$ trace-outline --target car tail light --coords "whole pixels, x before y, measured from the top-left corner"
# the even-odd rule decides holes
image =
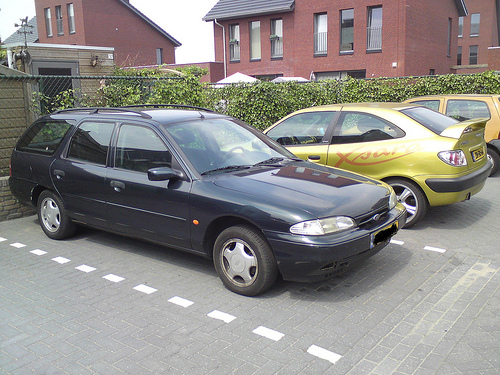
[[[467,162],[466,157],[463,151],[461,150],[452,150],[448,151],[443,151],[438,153],[438,157],[444,162],[450,165],[455,166],[467,166]]]

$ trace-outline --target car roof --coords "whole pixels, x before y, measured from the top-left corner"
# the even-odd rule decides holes
[[[419,99],[417,100],[428,99],[451,98],[455,99],[466,98],[496,98],[500,97],[500,94],[437,94],[433,95],[427,95],[415,97],[407,100],[414,100]]]
[[[337,110],[358,110],[379,108],[382,109],[390,109],[399,111],[405,109],[409,108],[416,107],[416,105],[408,103],[384,102],[373,102],[375,103],[368,102],[363,103],[343,103],[327,105],[311,107],[303,109],[297,112],[311,112],[318,111]]]
[[[93,116],[100,117],[122,119],[126,117],[135,118],[139,118],[156,121],[164,125],[203,118],[227,118],[230,116],[216,113],[210,110],[203,108],[191,106],[177,105],[146,105],[142,106],[119,107],[117,108],[109,107],[91,107],[75,108],[59,110],[47,116],[55,119],[71,119],[77,121],[84,117],[88,118]]]

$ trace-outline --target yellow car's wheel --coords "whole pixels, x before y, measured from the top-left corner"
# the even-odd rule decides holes
[[[426,197],[418,185],[408,180],[400,178],[394,178],[386,181],[394,190],[400,203],[404,205],[407,211],[407,219],[404,228],[409,228],[425,216],[429,205]]]

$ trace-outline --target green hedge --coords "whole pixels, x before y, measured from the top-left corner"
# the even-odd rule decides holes
[[[500,77],[497,73],[491,72],[469,75],[451,75],[399,78],[385,78],[361,80],[352,78],[340,81],[334,80],[304,83],[289,82],[276,84],[268,82],[231,86],[206,90],[206,103],[207,107],[230,115],[240,119],[262,130],[266,128],[284,116],[296,110],[312,106],[340,103],[359,102],[399,102],[413,97],[434,94],[469,93],[486,94],[500,94]]]
[[[281,118],[298,109],[327,104],[358,102],[399,102],[413,97],[432,94],[467,93],[479,93],[500,94],[500,75],[492,71],[473,75],[451,75],[400,78],[393,78],[333,80],[303,83],[291,82],[280,83],[262,82],[250,84],[236,84],[219,87],[200,83],[198,75],[207,73],[195,67],[182,70],[182,75],[174,74],[169,76],[157,69],[132,70],[117,69],[115,76],[106,80],[94,95],[76,95],[75,90],[68,90],[53,98],[46,98],[35,96],[34,107],[52,110],[76,106],[100,106],[117,107],[126,105],[167,103],[200,106],[236,117],[261,130],[265,129]]]

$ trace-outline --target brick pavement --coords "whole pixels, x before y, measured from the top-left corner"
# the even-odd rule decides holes
[[[0,374],[145,374],[149,373],[190,374],[228,373],[291,374],[496,374],[500,372],[499,268],[498,235],[500,208],[500,176],[488,180],[484,190],[470,201],[446,207],[433,208],[426,219],[414,228],[401,231],[386,249],[345,275],[322,283],[306,284],[280,282],[269,293],[257,298],[242,297],[227,291],[222,285],[209,261],[154,245],[83,228],[74,239],[54,242],[44,236],[33,216],[0,224]]]

